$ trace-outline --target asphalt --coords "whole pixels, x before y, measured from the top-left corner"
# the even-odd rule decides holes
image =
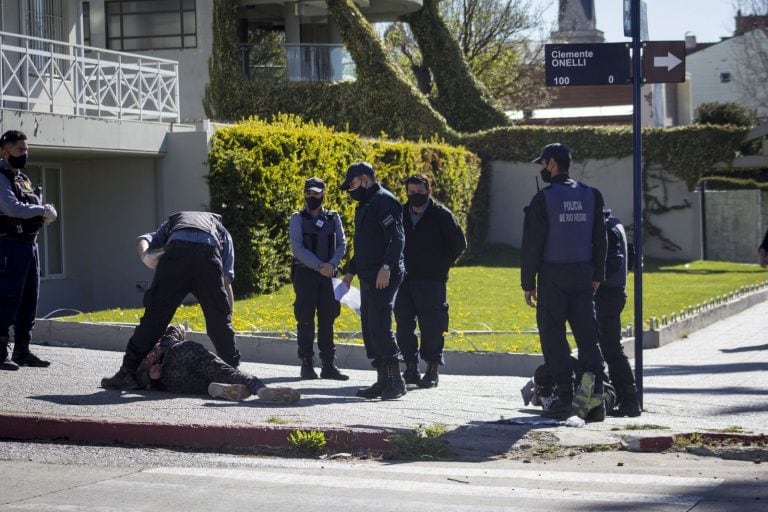
[[[376,379],[373,371],[349,370],[350,381],[299,381],[297,365],[243,363],[242,368],[261,377],[269,385],[291,385],[303,394],[299,403],[290,406],[263,402],[254,397],[239,404],[203,396],[174,395],[155,391],[118,392],[99,388],[100,377],[113,374],[120,365],[120,352],[47,345],[34,346],[35,353],[51,362],[49,369],[21,368],[17,371],[0,371],[0,438],[63,440],[78,442],[195,447],[205,449],[245,449],[261,446],[286,446],[288,434],[298,429],[324,431],[333,451],[391,450],[393,433],[412,431],[421,425],[445,424],[449,444],[459,458],[488,459],[525,446],[533,437],[555,439],[560,447],[621,445],[630,450],[656,451],[668,448],[682,436],[696,433],[711,436],[725,435],[760,441],[764,447],[768,425],[768,341],[766,331],[768,300],[663,347],[644,351],[644,412],[639,418],[611,418],[579,428],[543,423],[536,408],[524,407],[519,390],[528,379],[519,377],[443,374],[438,388],[427,390],[410,388],[408,394],[397,401],[369,401],[355,397],[355,391]]]

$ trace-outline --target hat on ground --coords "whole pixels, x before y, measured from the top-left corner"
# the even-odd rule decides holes
[[[304,190],[305,192],[309,191],[320,192],[324,192],[325,188],[325,184],[323,180],[319,178],[315,177],[311,177],[305,181]]]
[[[571,163],[571,155],[569,150],[565,145],[558,143],[554,143],[546,146],[539,157],[533,160],[532,163],[540,163],[544,160],[554,159],[557,161]]]
[[[359,162],[351,165],[347,170],[346,177],[344,181],[340,187],[341,190],[348,190],[350,186],[351,181],[355,178],[362,175],[368,175],[372,177],[375,177],[374,170],[372,165],[366,162]]]

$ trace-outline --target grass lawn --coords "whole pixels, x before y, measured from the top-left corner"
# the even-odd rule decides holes
[[[453,269],[448,284],[448,292],[451,311],[451,332],[446,341],[446,348],[462,350],[540,353],[537,335],[524,332],[536,329],[535,310],[525,305],[520,284],[519,251],[506,247],[493,247],[470,263]],[[645,259],[643,318],[662,317],[717,296],[737,290],[740,286],[768,281],[768,272],[755,265],[707,261],[678,261]],[[234,326],[237,331],[295,331],[295,322],[292,311],[293,289],[288,284],[275,293],[237,301],[235,305]],[[138,323],[143,309],[114,309],[87,313],[65,319],[75,321]],[[180,307],[173,322],[188,322],[192,329],[204,331],[204,321],[199,305]],[[344,306],[336,324],[337,331],[359,332],[359,316]],[[621,320],[624,325],[634,324],[633,276],[627,290],[629,298]],[[505,331],[493,334],[478,334],[474,331]]]

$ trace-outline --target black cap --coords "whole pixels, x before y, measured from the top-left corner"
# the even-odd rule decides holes
[[[571,155],[569,150],[565,145],[558,143],[554,143],[546,146],[539,157],[533,160],[532,163],[541,163],[542,160],[547,159],[554,159],[557,161],[571,163]]]
[[[4,146],[7,143],[12,143],[16,142],[20,140],[27,140],[26,136],[23,132],[16,130],[7,130],[0,138],[0,147]]]
[[[375,176],[374,171],[372,165],[366,162],[359,162],[351,165],[348,169],[346,173],[346,177],[344,181],[340,187],[341,190],[348,190],[352,180],[357,177],[363,175]]]
[[[320,192],[324,192],[326,186],[323,180],[319,178],[315,177],[311,177],[305,181],[304,190],[305,192],[310,191]]]

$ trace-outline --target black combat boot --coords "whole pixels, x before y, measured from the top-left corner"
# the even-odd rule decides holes
[[[438,386],[439,378],[439,364],[434,362],[429,362],[427,365],[427,369],[423,377],[419,383],[419,387],[424,389],[433,388]]]
[[[300,371],[300,378],[303,380],[311,380],[318,379],[318,376],[314,368],[314,357],[303,357],[301,359],[302,363]]]
[[[50,366],[50,362],[43,360],[32,354],[29,348],[29,341],[23,342],[16,340],[14,344],[14,347],[11,360],[19,366],[23,366],[44,368]]]
[[[320,375],[320,378],[333,380],[344,381],[348,380],[349,376],[341,373],[337,366],[335,364],[335,360],[331,359],[331,360],[323,362]]]
[[[405,381],[404,381],[400,372],[400,365],[398,361],[386,363],[384,368],[385,372],[385,382],[381,397],[382,400],[391,400],[399,398],[403,396],[407,393]]]
[[[139,389],[141,388],[136,379],[135,371],[131,372],[122,366],[114,376],[102,378],[101,383],[101,387],[106,389],[127,390]]]
[[[574,414],[572,406],[573,398],[573,390],[572,385],[557,384],[557,399],[549,409],[542,410],[541,416],[543,417],[561,420],[566,420]]]
[[[380,363],[376,369],[377,373],[377,379],[374,384],[366,388],[361,388],[356,392],[356,396],[371,399],[381,397],[384,390],[386,373],[383,364]]]
[[[0,338],[0,370],[18,370],[18,366],[8,359],[8,349],[9,339],[6,335]]]
[[[403,378],[406,384],[414,384],[419,385],[421,378],[418,368],[418,362],[414,361],[405,361],[406,368],[402,375]]]
[[[610,416],[619,417],[639,417],[642,412],[637,396],[637,390],[635,385],[631,385],[623,388],[622,398],[621,402],[617,408],[609,413]]]

